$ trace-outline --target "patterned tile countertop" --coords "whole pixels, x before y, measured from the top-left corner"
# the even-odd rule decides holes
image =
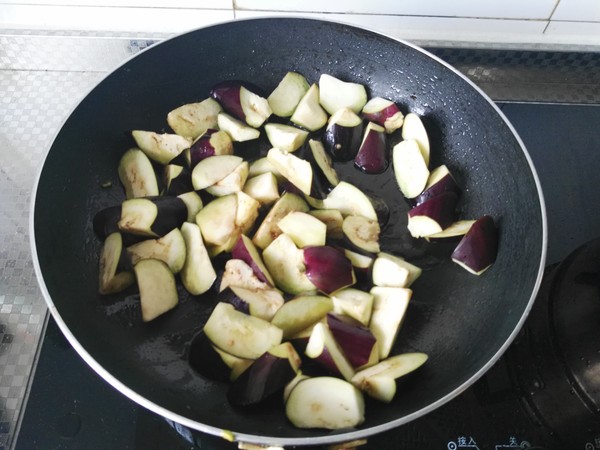
[[[166,36],[157,35],[149,36],[130,35],[118,37],[84,32],[76,34],[34,32],[21,30],[17,32],[0,32],[0,358],[0,449],[10,448],[16,434],[20,415],[26,403],[27,387],[35,367],[36,355],[40,346],[46,321],[47,310],[36,282],[30,250],[28,225],[32,187],[41,162],[55,134],[68,114],[85,92],[92,88],[105,74],[127,58]],[[455,66],[483,88],[494,100],[579,103],[600,103],[600,53],[584,53],[527,52],[519,50],[445,48],[431,50]]]

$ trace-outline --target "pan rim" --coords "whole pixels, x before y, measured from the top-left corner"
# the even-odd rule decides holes
[[[431,412],[455,398],[467,389],[487,372],[498,360],[514,340],[521,329],[530,312],[540,287],[547,257],[547,219],[545,203],[540,181],[532,160],[523,142],[515,129],[491,98],[480,88],[462,73],[435,55],[412,43],[368,28],[336,20],[290,15],[264,16],[244,18],[222,21],[181,33],[160,41],[131,56],[110,71],[90,88],[74,105],[58,128],[47,149],[38,168],[31,195],[29,218],[29,237],[33,264],[38,284],[49,310],[61,331],[82,359],[104,380],[124,395],[138,404],[165,418],[195,430],[234,441],[276,446],[329,444],[366,438],[392,429],[410,422]],[[111,374],[83,347],[69,329],[52,300],[42,274],[37,252],[35,229],[35,207],[38,190],[44,166],[50,151],[62,129],[73,113],[95,88],[101,84],[116,71],[127,64],[133,59],[159,45],[200,30],[241,22],[254,22],[280,19],[318,22],[339,25],[362,32],[366,32],[395,41],[421,53],[432,59],[463,79],[480,95],[489,103],[516,139],[526,159],[537,191],[540,208],[542,235],[541,240],[542,248],[537,276],[531,295],[520,319],[509,336],[488,362],[458,387],[436,401],[412,413],[383,424],[352,431],[311,437],[289,438],[239,433],[192,420],[174,412],[147,399]],[[319,430],[321,434],[327,430]]]

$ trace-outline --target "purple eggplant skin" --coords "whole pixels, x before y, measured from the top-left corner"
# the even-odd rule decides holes
[[[290,363],[289,358],[280,358],[268,352],[266,352],[253,362],[251,366],[242,373],[231,385],[227,393],[227,397],[231,405],[238,406],[249,406],[258,404],[264,402],[274,395],[281,394],[285,386],[296,376],[296,372]]]
[[[408,213],[409,217],[422,216],[426,216],[436,221],[440,226],[443,229],[447,227],[453,223],[455,219],[455,210],[458,199],[458,196],[453,192],[444,192],[409,210]]]
[[[327,313],[327,320],[328,327],[347,358],[354,368],[360,367],[366,364],[369,360],[373,347],[376,343],[376,339],[370,330],[362,325],[357,321],[349,317],[331,313]]]
[[[311,165],[313,176],[310,196],[317,199],[324,199],[335,186],[331,179],[326,175],[325,171],[327,170],[331,173],[336,173],[331,162],[326,153],[327,160],[324,160],[320,165],[317,160],[309,144],[309,139],[307,142],[296,152],[299,157],[309,162]],[[329,167],[321,167],[321,164],[327,164]],[[336,178],[335,183],[340,182]]]
[[[201,330],[191,341],[188,352],[188,361],[191,367],[201,375],[212,380],[219,381],[228,381],[230,376],[231,370],[223,361],[221,357],[215,349],[206,335]]]
[[[376,213],[377,219],[382,230],[386,226],[389,221],[390,215],[390,209],[386,202],[382,199],[374,197],[369,197],[370,200],[374,208]]]
[[[323,347],[322,353],[316,358],[314,358],[315,363],[320,367],[330,374],[341,378],[342,376],[341,372],[340,372],[327,347]]]
[[[204,134],[194,141],[189,150],[189,163],[191,170],[201,161],[211,156],[226,154],[233,154],[233,144],[228,137],[222,135],[227,132],[212,129],[208,129]]]
[[[177,197],[165,196],[161,196],[157,197],[146,197],[153,201],[158,208],[157,216],[150,229],[159,236],[163,236],[175,228],[179,228],[187,219],[187,207],[184,201]]]
[[[414,202],[414,206],[420,205],[430,199],[445,192],[453,192],[459,197],[461,193],[461,190],[455,180],[449,172],[437,182],[425,190],[411,201]]]
[[[165,187],[164,195],[177,196],[193,190],[193,188],[191,176],[191,172],[186,168],[182,167],[182,169],[176,177],[170,177],[168,169],[169,166],[165,166],[165,170],[163,179],[163,183]]]
[[[498,250],[498,231],[493,219],[491,216],[485,215],[477,220],[461,240],[451,255],[452,260],[456,261],[469,268],[473,273],[477,274],[481,273],[495,262]]]
[[[356,280],[352,264],[342,251],[330,246],[310,246],[303,249],[304,261],[306,268],[305,273],[309,280],[321,291],[328,294],[347,286],[354,284]]]
[[[210,91],[209,96],[219,102],[224,110],[241,121],[245,121],[245,114],[242,108],[240,98],[240,89],[244,82],[237,80],[227,80],[229,81],[224,81],[212,87]]]
[[[362,123],[354,127],[347,127],[337,124],[332,124],[327,127],[323,135],[322,141],[325,148],[335,162],[342,162],[354,160],[360,146],[362,138],[363,127]]]
[[[366,174],[378,174],[384,172],[389,165],[389,161],[387,153],[385,132],[369,128],[354,160],[354,165]]]

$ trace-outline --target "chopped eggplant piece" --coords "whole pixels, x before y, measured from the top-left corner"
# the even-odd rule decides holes
[[[299,382],[305,380],[309,378],[309,376],[304,374],[300,372],[297,372],[296,376],[286,385],[284,389],[283,394],[284,404],[288,399],[291,392],[296,386]]]
[[[240,301],[245,304],[248,314],[268,321],[272,320],[274,316],[284,303],[284,298],[280,291],[274,288],[268,287],[260,289],[249,289],[244,287],[234,286],[230,286],[231,290]]]
[[[461,240],[464,235],[468,232],[471,227],[475,222],[475,220],[458,220],[440,232],[426,236],[425,239],[430,242],[457,242]]]
[[[389,164],[386,145],[385,130],[384,128],[370,121],[365,129],[364,136],[354,160],[354,165],[367,174],[376,174],[384,172],[387,168]]]
[[[263,256],[264,262],[269,272],[275,281],[276,286],[285,292],[292,294],[313,293],[316,291],[315,286],[307,276],[305,272],[304,254],[302,250],[298,249],[290,237],[285,234],[281,234],[266,247],[263,252]]]
[[[373,304],[373,295],[369,293],[353,288],[346,288],[336,292],[331,295],[333,302],[333,312],[339,314],[343,314],[356,320],[366,327],[370,322]]]
[[[195,222],[195,218],[198,212],[202,209],[203,205],[202,199],[199,194],[194,191],[190,191],[176,196],[181,199],[185,203],[187,210],[187,222]]]
[[[369,364],[374,352],[377,356],[378,361],[378,350],[376,346],[376,338],[368,328],[356,320],[343,315],[327,313],[327,325],[333,336],[353,368],[358,368]]]
[[[176,196],[193,190],[191,174],[187,169],[182,166],[173,164],[169,164],[164,167],[163,178],[163,183],[165,187],[164,195],[169,195]]]
[[[210,341],[223,351],[242,358],[255,359],[273,347],[280,344],[283,334],[282,330],[262,319],[239,312],[230,304],[220,302],[215,307],[204,327],[204,331]]]
[[[217,156],[212,156],[204,159],[195,166],[192,172],[192,180],[194,189],[197,190],[205,189],[214,185],[225,178],[245,162],[241,157],[233,155],[219,155]]]
[[[306,195],[310,195],[311,193],[313,175],[312,168],[309,162],[302,159],[292,154],[277,148],[272,148],[268,151],[267,158],[278,171],[288,180],[292,183]]]
[[[256,247],[250,238],[242,234],[239,238],[232,250],[232,258],[238,259],[243,261],[250,266],[257,278],[263,282],[267,283],[272,286],[275,285],[274,281],[266,267],[260,254]]]
[[[222,361],[230,368],[230,373],[229,377],[230,381],[235,381],[254,361],[253,359],[241,358],[230,354],[224,351],[213,345],[213,347],[217,353],[221,356]]]
[[[343,252],[335,248],[328,246],[312,246],[304,249],[303,252],[306,277],[321,291],[327,294],[330,294],[340,289],[353,285],[356,281],[352,265]]]
[[[310,131],[316,131],[322,128],[327,122],[328,117],[326,111],[321,106],[319,102],[319,87],[313,83],[298,104],[290,120],[295,124],[304,128]]]
[[[339,178],[334,168],[330,157],[327,153],[322,143],[317,140],[311,139],[308,144],[300,152],[300,156],[311,164],[313,175],[312,180],[312,184],[310,195],[315,198],[320,199],[325,198],[332,189],[339,184]]]
[[[282,394],[286,385],[295,378],[297,371],[296,362],[300,358],[289,355],[291,352],[296,353],[290,343],[284,343],[269,350],[262,355],[232,383],[226,395],[230,403],[235,406],[248,406],[260,403],[277,394]]]
[[[138,147],[151,159],[161,164],[165,165],[169,163],[191,145],[191,139],[175,134],[159,134],[151,131],[133,130],[132,135]]]
[[[187,251],[185,261],[180,275],[184,286],[192,295],[199,295],[207,291],[213,284],[216,278],[216,274],[204,243],[201,231],[199,226],[189,222],[185,222],[181,228],[181,233],[183,237]]]
[[[177,289],[174,275],[166,264],[162,261],[154,259],[145,259],[140,261],[134,266],[134,270],[140,294],[140,299],[142,318],[144,322],[150,321],[172,309],[177,305],[179,301]]]
[[[247,125],[241,121],[230,115],[225,113],[219,113],[218,117],[217,117],[219,129],[226,132],[234,142],[243,142],[257,139],[260,135],[260,131]]]
[[[205,243],[209,245],[218,246],[228,243],[236,233],[237,196],[233,194],[228,196],[218,198],[208,203],[200,210],[196,216],[196,222],[200,227]]]
[[[222,291],[229,287],[240,287],[252,290],[264,290],[272,287],[269,283],[260,279],[253,270],[251,266],[241,259],[230,259],[226,262],[220,285],[219,291]]]
[[[410,287],[415,280],[421,275],[422,269],[397,256],[382,252],[378,254],[374,262],[372,272],[373,284],[377,286],[390,287],[401,287],[406,288]]]
[[[445,192],[452,192],[459,196],[461,192],[454,178],[449,171],[446,165],[442,165],[431,171],[426,185],[423,192],[414,199],[415,206],[420,204],[436,196]]]
[[[322,202],[322,209],[338,209],[343,216],[355,215],[361,216],[374,221],[378,219],[374,206],[368,196],[359,189],[353,185],[342,180],[328,195]]]
[[[365,87],[361,84],[343,81],[327,74],[321,74],[319,81],[319,87],[320,91],[319,100],[325,110],[332,115],[343,108],[347,108],[358,114],[363,108],[367,102],[367,95]]]
[[[273,206],[266,215],[253,237],[253,243],[259,248],[264,250],[273,240],[279,236],[282,232],[276,224],[290,212],[295,211],[307,212],[309,208],[305,201],[297,195],[290,193],[284,193],[281,197]]]
[[[157,196],[159,191],[155,172],[149,159],[143,151],[134,148],[127,151],[120,159],[118,170],[119,178],[125,189],[125,194],[127,199],[151,196]]]
[[[266,172],[248,179],[243,187],[243,191],[247,194],[261,203],[261,205],[268,205],[273,203],[280,198],[276,176],[270,172]]]
[[[422,121],[420,117],[414,113],[410,113],[405,116],[402,128],[402,138],[405,140],[414,140],[416,141],[421,152],[426,165],[429,166],[430,152],[430,146],[428,136]]]
[[[339,210],[335,209],[324,209],[320,210],[312,210],[307,213],[316,218],[322,222],[326,225],[326,237],[333,239],[338,239],[343,237],[343,232],[342,227],[343,221],[343,217]]]
[[[378,222],[361,216],[347,216],[343,222],[342,229],[345,236],[351,245],[359,252],[379,253],[380,249],[379,243],[380,227]]]
[[[111,234],[119,231],[118,223],[121,217],[121,205],[104,208],[102,209],[95,214],[93,220],[93,229],[96,235],[102,239],[106,238]]]
[[[285,406],[287,417],[293,425],[299,428],[321,428],[334,430],[355,427],[363,423],[365,410],[364,399],[360,391],[351,384],[338,378],[330,377],[314,377],[300,381],[291,391]]]
[[[434,234],[439,233],[449,226],[454,222],[455,212],[457,197],[453,192],[445,192],[409,210],[408,215],[408,223],[407,227],[412,236],[416,238],[421,237],[425,237]]]
[[[189,149],[185,150],[185,152],[189,166],[192,170],[200,161],[212,156],[227,155],[233,155],[233,144],[231,138],[227,132],[214,129],[209,129],[193,142]]]
[[[178,228],[174,228],[172,231],[160,238],[146,240],[128,247],[127,248],[127,253],[133,265],[143,259],[157,259],[165,262],[173,273],[176,274],[180,272],[186,259],[186,245],[181,232]]]
[[[235,225],[240,233],[246,234],[253,226],[259,214],[260,203],[256,200],[241,191],[235,193],[237,200],[237,205],[235,221]],[[230,250],[237,241],[237,236],[236,239],[232,244]]]
[[[373,296],[373,306],[369,328],[377,340],[377,344],[379,351],[379,359],[382,360],[388,357],[394,344],[407,309],[412,294],[412,290],[405,288],[381,287],[376,287],[371,288],[370,292]]]
[[[239,192],[242,190],[247,180],[249,167],[248,162],[245,161],[240,164],[229,174],[224,178],[212,185],[206,188],[206,191],[210,194],[216,196],[224,196]]]
[[[253,128],[257,128],[261,126],[272,113],[271,109],[267,100],[253,92],[249,88],[249,84],[239,81],[226,81],[216,85],[211,89],[210,96],[219,102],[223,109],[236,118],[245,122]]]
[[[295,72],[288,72],[283,78],[275,89],[267,99],[274,114],[280,117],[291,117],[302,98],[311,87],[304,76]]]
[[[298,211],[294,211],[289,213],[278,222],[278,227],[285,233],[291,237],[294,242],[300,249],[308,246],[320,246],[325,245],[327,230],[327,226],[318,219],[306,213]]]
[[[278,182],[284,181],[286,179],[283,176],[268,159],[267,157],[262,157],[250,163],[249,170],[249,179],[265,173],[272,173],[276,178]]]
[[[476,275],[480,275],[492,265],[496,260],[498,248],[498,231],[491,216],[483,216],[475,222],[461,240],[451,256],[452,260],[468,271]]]
[[[167,116],[167,122],[176,134],[186,137],[194,139],[203,134],[209,129],[214,129],[217,125],[217,116],[222,109],[218,102],[211,98],[208,98],[200,102],[196,103],[185,104],[169,112]]]
[[[323,137],[323,145],[334,161],[349,161],[355,158],[361,143],[363,127],[363,123],[361,118],[351,110],[347,108],[344,108],[339,110],[331,116]]]
[[[125,200],[121,206],[121,217],[118,223],[119,229],[125,232],[135,234],[152,237],[164,236],[174,228],[180,227],[185,221],[187,217],[187,209],[185,203],[180,199],[176,197],[154,197],[152,198],[140,198]]]
[[[314,327],[310,336],[305,352],[308,357],[312,359],[331,373],[341,375],[345,380],[349,381],[356,372],[329,328],[326,323],[319,322]]]
[[[412,372],[422,366],[427,361],[428,357],[425,353],[405,353],[390,357],[382,361],[377,364],[357,372],[350,382],[368,395],[378,400],[388,403],[392,400],[396,392],[396,379],[404,376]]]
[[[394,146],[392,152],[393,166],[396,180],[403,195],[409,199],[416,197],[423,192],[429,177],[429,171],[418,144],[416,140],[404,140]]]
[[[402,127],[404,120],[404,116],[395,103],[387,99],[376,97],[369,100],[362,109],[362,115],[365,119],[384,127],[386,133],[390,134]]]
[[[100,255],[99,270],[99,292],[103,295],[117,293],[122,291],[134,284],[135,280],[134,274],[126,269],[127,265],[127,257],[124,251],[123,242],[120,233],[114,232],[109,235],[104,242]]]
[[[329,297],[314,295],[309,296],[300,296],[286,302],[275,314],[271,322],[274,325],[283,330],[283,339],[287,339],[324,318],[333,308],[333,302]]]
[[[283,151],[291,153],[295,151],[303,145],[308,135],[308,131],[304,130],[289,125],[274,123],[269,123],[264,126],[264,128],[268,139],[272,146],[278,148]]]

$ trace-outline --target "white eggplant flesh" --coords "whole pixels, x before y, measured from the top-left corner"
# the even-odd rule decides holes
[[[179,303],[178,294],[174,275],[169,268],[163,261],[152,259],[145,259],[137,263],[134,267],[137,282],[140,293],[140,299],[142,318],[144,322],[150,321],[172,309]]]
[[[422,274],[422,269],[408,262],[400,257],[383,252],[380,252],[377,256],[373,264],[372,275],[373,282],[376,286],[408,288]]]
[[[183,285],[192,295],[199,295],[209,290],[216,278],[216,274],[207,250],[205,246],[200,227],[196,224],[187,222],[181,226],[181,233],[185,242],[186,252],[185,261],[180,274]]]
[[[382,360],[388,357],[394,344],[409,304],[410,299],[412,295],[412,290],[407,288],[379,287],[375,286],[369,291],[373,296],[373,308],[369,328],[377,340],[377,345],[379,349],[379,359]]]
[[[178,156],[186,149],[190,147],[192,140],[188,138],[175,134],[163,133],[165,134],[159,134],[155,132],[140,130],[133,130],[132,135],[138,147],[151,159],[161,164],[165,165]]]
[[[159,195],[158,183],[154,169],[150,160],[142,150],[133,148],[127,151],[121,158],[118,169],[119,178],[125,189],[125,193],[127,199]]]
[[[291,237],[294,242],[300,249],[308,246],[320,246],[325,245],[327,234],[327,226],[318,219],[307,213],[298,211],[291,212],[278,222],[279,228],[285,233]]]

